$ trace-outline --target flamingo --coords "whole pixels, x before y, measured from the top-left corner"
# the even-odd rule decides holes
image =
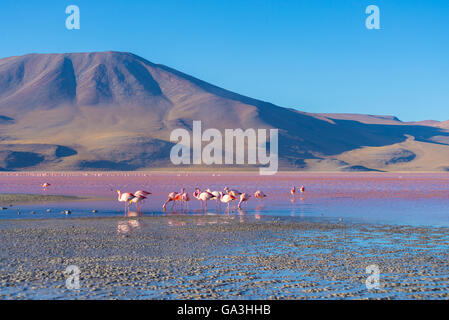
[[[164,211],[166,210],[166,206],[169,202],[173,202],[173,204],[172,208],[174,207],[175,201],[181,200],[180,199],[180,195],[178,193],[174,192],[170,192],[168,196],[168,199],[164,203],[162,207]]]
[[[190,201],[190,198],[188,194],[188,193],[185,192],[185,188],[183,187],[180,192],[175,197],[174,201],[179,201],[181,202],[181,207],[183,210],[183,206],[185,203],[187,207],[188,201]],[[173,202],[175,203],[177,202]]]
[[[147,197],[144,196],[140,194],[139,195],[133,194],[135,195],[135,197],[129,201],[129,204],[135,203],[136,205],[136,210],[139,211],[139,209],[138,204],[146,199]]]
[[[188,193],[187,192],[183,192],[181,195],[181,200],[183,204],[184,202],[188,210],[188,202],[190,201],[190,197]]]
[[[220,201],[228,205],[228,212],[230,212],[230,202],[231,202],[237,198],[232,195],[228,194],[223,194],[221,191],[220,193]]]
[[[45,191],[47,187],[51,186],[51,184],[47,182],[43,183],[41,186]]]
[[[235,190],[232,190],[227,187],[225,187],[224,190],[226,193],[227,194],[231,195],[236,198],[242,194],[242,192],[240,192],[234,189]]]
[[[204,210],[207,211],[207,201],[215,197],[214,196],[212,193],[206,191],[202,192],[201,191],[199,188],[197,188],[194,194],[194,195],[197,199],[201,201],[202,207],[203,209],[203,203],[205,203]]]
[[[142,196],[147,197],[147,196],[152,194],[153,193],[143,190],[139,190],[135,192],[134,195],[137,196]]]
[[[195,190],[193,194],[194,197],[197,198],[198,198],[198,197],[201,192],[199,188],[195,188]]]
[[[134,194],[136,198],[131,200],[133,201],[132,202],[136,204],[136,208],[138,211],[138,204],[139,202],[143,202],[148,196],[149,195],[153,194],[152,193],[144,190],[139,190],[134,193]]]
[[[241,204],[244,202],[246,202],[247,205],[247,202],[251,196],[245,193],[242,193],[240,196],[240,200],[238,204],[238,208],[241,209]]]
[[[210,189],[206,189],[205,191],[211,193],[214,197],[210,200],[216,200],[216,207],[218,210],[218,205],[220,198],[220,193],[217,191],[211,191]],[[221,203],[220,201],[220,205],[221,207]]]
[[[296,188],[293,186],[290,191],[290,192],[292,196],[292,200],[293,202],[295,198]]]
[[[304,193],[305,192],[305,188],[304,185],[301,185],[301,187],[299,189],[301,193]]]
[[[118,201],[121,202],[125,202],[125,215],[127,212],[129,207],[129,203],[128,202],[135,198],[135,195],[131,193],[123,193],[119,190],[117,190],[118,196]]]
[[[255,198],[260,200],[261,199],[265,198],[266,196],[262,191],[258,190],[254,193],[254,196]]]

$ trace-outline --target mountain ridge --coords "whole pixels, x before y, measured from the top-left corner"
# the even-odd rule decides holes
[[[449,147],[449,132],[443,123],[406,123],[392,116],[349,114],[314,114],[280,106],[232,92],[161,64],[154,63],[128,52],[105,51],[101,52],[53,54],[31,54],[0,59],[0,170],[136,170],[171,166],[168,156],[173,143],[169,140],[170,132],[178,127],[190,130],[193,120],[201,120],[205,128],[229,129],[236,128],[279,128],[279,154],[281,167],[302,170],[329,170],[346,171],[352,168],[387,171],[408,168],[412,170],[445,170],[449,165],[444,158],[435,163],[412,165],[424,157],[415,149],[439,146],[443,155]],[[362,150],[392,158],[382,162],[360,159],[359,154]],[[416,157],[405,157],[406,161],[392,161],[402,154],[394,148],[414,153]],[[59,157],[55,153],[59,146],[72,151],[69,156]],[[33,160],[24,163],[18,160],[29,155]],[[392,148],[390,153],[369,148]]]

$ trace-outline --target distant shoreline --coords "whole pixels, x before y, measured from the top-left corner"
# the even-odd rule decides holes
[[[84,175],[101,174],[115,174],[119,175],[134,174],[149,174],[153,173],[174,174],[181,174],[185,173],[198,174],[207,174],[211,173],[218,174],[258,174],[259,168],[253,170],[241,169],[237,169],[217,170],[212,168],[205,170],[204,168],[195,170],[186,170],[162,168],[160,169],[138,170],[132,171],[101,171],[103,170],[95,171],[0,171],[0,176],[4,175],[11,176],[34,175],[34,176],[43,175],[54,175],[75,174],[79,175],[86,174]],[[435,174],[442,174],[446,173],[449,174],[449,171],[331,171],[286,170],[278,172],[272,176],[287,174],[341,174],[345,175],[358,174]]]
[[[31,203],[48,202],[71,201],[85,200],[86,198],[76,196],[54,195],[29,194],[20,194],[2,193],[0,196],[0,206],[5,206],[15,204]]]

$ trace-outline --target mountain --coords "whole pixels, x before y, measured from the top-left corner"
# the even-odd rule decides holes
[[[0,59],[0,170],[135,170],[166,167],[172,167],[169,158],[171,147],[170,134],[173,129],[180,128],[191,130],[193,120],[201,120],[204,128],[216,128],[222,131],[227,128],[278,128],[280,166],[285,169],[358,171],[363,170],[446,170],[449,166],[449,125],[437,122],[411,123],[402,122],[392,116],[345,114],[315,114],[282,107],[225,90],[163,65],[153,63],[131,53],[113,52],[94,52],[92,53],[34,54]]]

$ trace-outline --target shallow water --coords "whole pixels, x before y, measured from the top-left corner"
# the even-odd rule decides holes
[[[280,174],[273,177],[261,177],[256,174],[194,174],[130,173],[46,174],[0,173],[0,193],[52,194],[88,197],[88,200],[22,204],[0,204],[5,209],[0,211],[0,298],[51,299],[128,299],[227,298],[242,299],[291,298],[334,299],[375,298],[408,299],[434,298],[445,299],[449,297],[449,209],[449,174]],[[259,189],[268,195],[262,202],[251,198],[241,211],[234,209],[229,213],[216,209],[216,204],[210,200],[206,213],[195,198],[189,202],[189,209],[170,208],[164,213],[161,207],[168,193],[184,187],[190,194],[195,187],[221,190],[225,186],[252,193]],[[153,192],[138,214],[133,207],[129,216],[125,217],[123,204],[116,201],[116,189],[132,192],[141,189]],[[64,270],[70,264],[78,265],[82,271],[82,287],[75,291],[66,289]],[[369,291],[364,284],[367,276],[365,269],[370,264],[379,265],[381,272],[381,288]],[[304,183],[306,191],[292,199],[289,193],[291,186],[299,187]],[[51,182],[51,187],[44,191],[40,186],[44,182]],[[64,210],[72,210],[70,215],[63,214]]]
[[[95,198],[100,200],[13,205],[0,204],[8,209],[0,211],[0,219],[50,218],[118,216],[124,214],[124,204],[116,201],[116,189],[131,192],[141,189],[147,190],[153,193],[146,201],[141,211],[145,215],[178,214],[204,214],[198,200],[192,199],[189,203],[189,209],[172,208],[170,203],[166,212],[162,212],[162,204],[166,199],[167,194],[172,191],[178,191],[184,186],[191,196],[195,187],[221,191],[226,186],[251,194],[260,189],[267,194],[267,198],[262,201],[251,199],[242,211],[248,215],[253,215],[336,218],[355,222],[377,223],[420,226],[449,226],[449,173],[427,174],[385,173],[297,173],[281,174],[271,177],[263,177],[256,174],[244,173],[227,174],[199,173],[168,174],[158,173],[80,173],[47,174],[1,173],[0,178],[0,193],[23,193],[72,195]],[[290,195],[290,187],[303,185],[307,188],[305,193],[296,195],[294,202]],[[223,214],[225,206],[219,211],[214,201],[209,201],[207,214]],[[45,191],[39,186],[44,182],[50,182],[51,186]],[[66,216],[60,213],[69,208],[73,214]],[[230,213],[239,214],[235,209]],[[92,213],[95,208],[99,213]]]

